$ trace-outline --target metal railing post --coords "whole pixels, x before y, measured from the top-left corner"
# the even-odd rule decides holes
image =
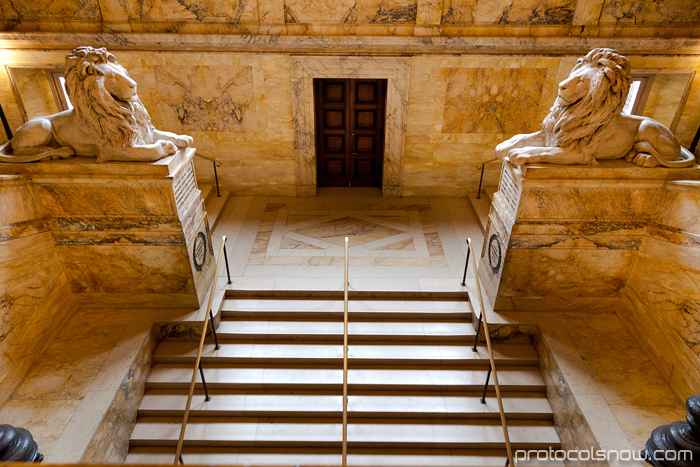
[[[482,163],[481,166],[480,178],[478,190],[476,199],[480,199],[480,195],[482,187],[483,178],[485,166],[485,163]]]
[[[220,346],[219,346],[217,333],[215,328],[214,323],[213,311],[211,310],[209,311],[210,315],[210,320],[212,332],[215,342],[215,350],[219,350]]]
[[[217,191],[217,197],[221,197],[219,185],[217,169],[217,161],[211,161],[213,162],[213,166],[215,178],[216,187]],[[482,173],[483,175],[483,170]]]
[[[349,239],[345,236],[345,253],[344,276],[344,317],[343,364],[343,430],[342,447],[342,466],[347,467],[347,421],[348,387],[348,283],[348,268],[349,246]]]
[[[474,340],[474,344],[472,348],[472,349],[475,353],[477,350],[478,341],[482,324],[482,316],[479,316],[477,328]],[[478,277],[477,280],[478,282]]]
[[[210,401],[211,399],[210,395],[209,394],[208,389],[204,375],[203,369],[200,361],[199,367],[199,371],[201,376],[202,381],[205,394],[205,401]]]
[[[223,250],[225,263],[228,281],[227,283],[230,284],[232,283],[230,272],[228,259],[225,244]]]
[[[463,279],[461,283],[462,286],[466,286],[466,280],[468,267],[470,256],[470,250],[468,247],[467,251],[465,265],[464,270]]]

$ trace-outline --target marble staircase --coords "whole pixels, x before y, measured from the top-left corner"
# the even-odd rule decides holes
[[[230,290],[222,305],[218,335],[221,348],[215,351],[213,341],[205,344],[202,363],[212,400],[206,402],[199,382],[193,399],[183,452],[185,464],[288,465],[340,465],[342,432],[342,364],[343,300],[329,298],[329,292],[317,298],[307,292],[285,292],[236,295]],[[480,402],[489,359],[484,345],[472,352],[473,332],[471,307],[464,293],[429,294],[402,299],[397,293],[354,298],[349,301],[348,465],[455,465],[504,466],[506,455],[496,398],[491,384],[485,405]],[[198,341],[163,341],[156,347],[126,463],[172,463],[184,409]],[[559,448],[560,442],[555,430],[536,351],[529,345],[497,344],[494,349],[513,449]]]
[[[468,193],[468,198],[474,213],[478,220],[479,225],[482,231],[485,232],[491,203],[494,198],[494,194],[498,190],[498,186],[492,186],[488,187],[482,187],[481,195],[477,199],[477,192]]]

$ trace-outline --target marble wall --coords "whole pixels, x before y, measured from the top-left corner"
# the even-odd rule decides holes
[[[566,77],[580,54],[532,54],[460,53],[439,55],[417,52],[408,57],[366,56],[368,48],[384,47],[388,50],[414,50],[417,44],[404,37],[384,43],[377,39],[352,41],[353,51],[346,54],[333,43],[333,36],[315,39],[301,36],[286,45],[274,45],[282,40],[281,36],[266,45],[266,52],[247,53],[225,50],[218,52],[136,50],[132,47],[113,51],[139,85],[139,94],[157,128],[193,135],[199,153],[221,159],[218,175],[223,189],[239,195],[315,195],[316,187],[313,93],[310,87],[313,78],[384,78],[389,79],[383,188],[388,196],[463,196],[477,188],[480,176],[475,164],[493,157],[493,147],[514,134],[538,130],[556,96],[558,82]],[[691,143],[700,122],[700,77],[692,73],[700,64],[698,56],[657,55],[629,53],[634,69],[660,72],[659,84],[670,80],[685,89],[686,101],[675,92],[669,105],[668,86],[658,85],[649,97],[649,115],[675,122],[675,133],[686,148]],[[62,66],[66,50],[0,50],[0,59],[9,66]],[[14,130],[24,121],[6,70],[0,73],[0,102]],[[199,182],[213,183],[212,163],[198,158],[195,162]],[[496,186],[501,163],[493,163],[486,167],[484,185]],[[318,47],[318,54],[298,54],[294,51],[307,46]],[[311,14],[310,7],[292,3],[298,13]],[[370,3],[360,3],[358,7],[366,17]],[[461,42],[444,42],[458,52]],[[250,37],[251,48],[256,49],[260,40]],[[372,6],[387,9],[389,3]]]
[[[40,68],[21,68],[12,68],[8,70],[8,74],[10,74],[14,81],[16,92],[15,96],[20,104],[23,111],[23,115],[26,120],[41,116],[48,115],[59,112],[46,74],[44,70]]]
[[[684,400],[691,395],[700,392],[700,216],[700,182],[669,182],[664,200],[658,204],[656,215],[650,226],[648,235],[642,241],[637,258],[622,295],[622,306],[619,313],[649,354],[653,356],[658,368],[680,399]]]
[[[27,178],[12,176],[0,176],[0,197],[3,206],[0,210],[0,307],[0,406],[4,403],[47,348],[60,326],[76,309],[68,280],[55,249],[51,233],[44,219],[44,213]]]

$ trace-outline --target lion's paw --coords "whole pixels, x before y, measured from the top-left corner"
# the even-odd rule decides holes
[[[160,158],[172,155],[177,152],[177,148],[175,144],[169,141],[164,140],[160,140],[155,143],[156,155]]]
[[[649,154],[645,153],[639,153],[633,158],[632,162],[636,165],[640,167],[650,168],[658,166],[659,164],[655,157]]]
[[[178,136],[175,142],[178,148],[182,148],[191,147],[193,143],[193,139],[191,136],[185,135],[178,135]]]

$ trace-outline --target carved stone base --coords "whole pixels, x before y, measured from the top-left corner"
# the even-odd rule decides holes
[[[480,259],[479,274],[490,302],[496,311],[562,311],[583,309],[590,311],[614,308],[618,302],[642,243],[652,227],[658,229],[658,208],[666,196],[668,180],[700,180],[700,169],[641,168],[621,160],[600,161],[600,166],[574,166],[534,165],[521,169],[505,161],[498,190],[491,205],[484,247]]]
[[[25,164],[0,164],[0,174],[19,174],[29,179],[25,196],[33,197],[42,212],[33,213],[34,218],[20,226],[25,230],[29,228],[51,233],[56,250],[76,299],[82,302],[82,297],[93,307],[198,307],[203,301],[214,274],[213,251],[205,208],[198,189],[192,160],[195,153],[194,148],[189,148],[155,162],[129,162],[97,163],[94,158],[74,158]]]
[[[700,465],[700,395],[694,395],[687,399],[686,406],[689,413],[686,418],[686,422],[679,421],[658,427],[654,429],[650,438],[647,442],[643,455],[650,464],[659,467],[690,467]]]

